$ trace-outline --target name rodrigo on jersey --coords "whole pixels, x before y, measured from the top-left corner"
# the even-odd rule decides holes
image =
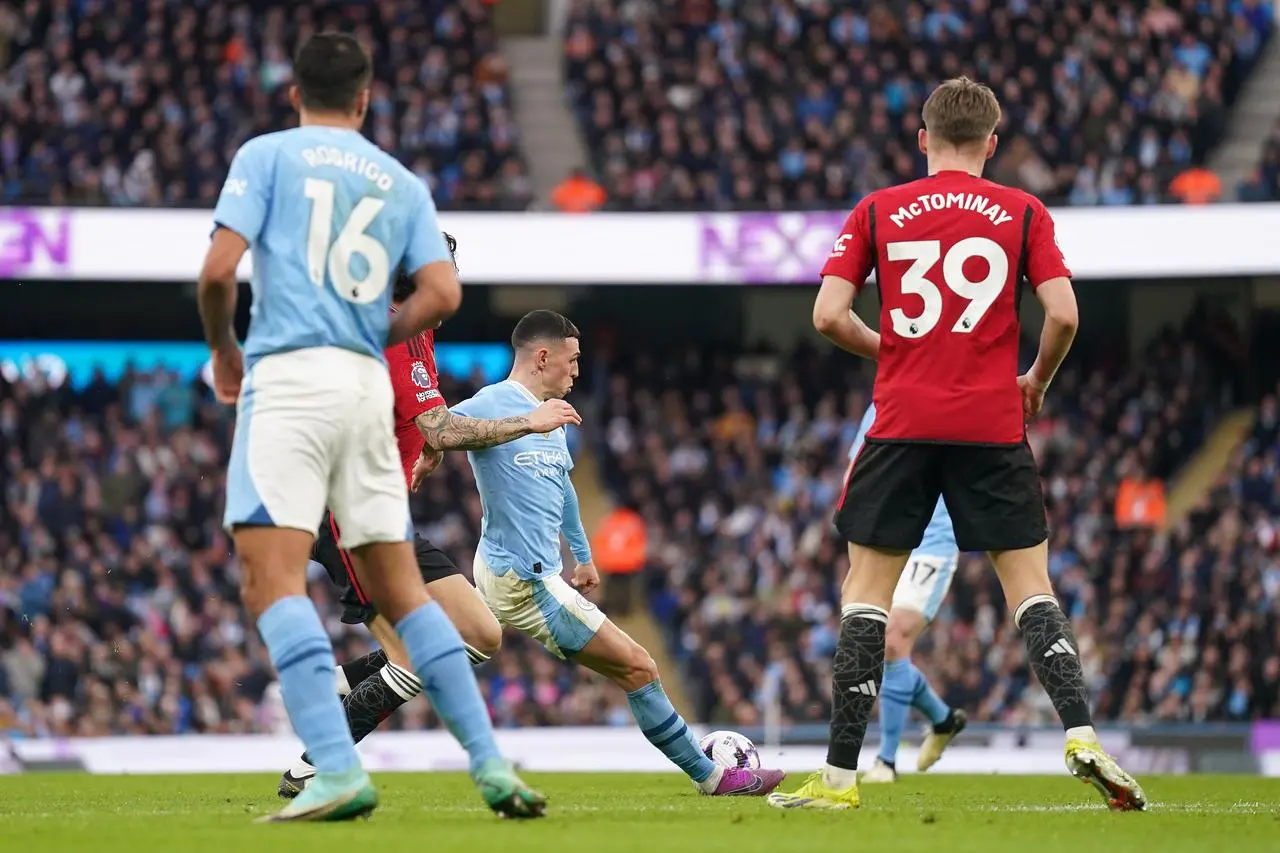
[[[890,220],[901,229],[905,223],[925,213],[956,208],[971,211],[985,216],[998,226],[1012,221],[1013,217],[997,203],[992,202],[984,195],[972,193],[934,193],[920,195],[915,202],[900,207],[897,212],[890,215]]]
[[[302,150],[302,157],[310,167],[326,166],[334,166],[364,177],[375,184],[380,191],[387,192],[394,186],[394,178],[382,169],[378,163],[355,153],[334,146],[320,145]]]

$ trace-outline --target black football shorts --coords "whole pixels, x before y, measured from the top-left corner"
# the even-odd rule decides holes
[[[852,465],[835,518],[836,528],[846,541],[878,549],[910,551],[919,546],[940,496],[945,499],[954,527],[958,548],[963,551],[997,551],[1032,547],[1047,540],[1048,530],[1039,474],[1029,445],[983,445],[893,442],[867,440]]]
[[[327,512],[317,535],[312,558],[323,566],[330,579],[340,592],[340,601],[343,606],[342,622],[346,624],[366,624],[374,618],[376,611],[359,583],[350,553],[339,547],[339,530],[331,514]],[[427,540],[415,534],[414,541],[415,554],[424,584],[462,573],[451,559],[442,551]]]

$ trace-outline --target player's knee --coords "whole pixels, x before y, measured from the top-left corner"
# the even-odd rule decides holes
[[[639,689],[659,678],[658,668],[655,662],[645,649],[638,644],[633,644],[626,663],[624,672],[623,687],[629,692]]]
[[[908,610],[894,609],[891,613],[886,632],[886,660],[896,660],[908,657],[923,624],[923,619],[920,614]]]
[[[246,562],[242,567],[240,582],[240,596],[242,604],[255,619],[273,604],[276,597],[273,592],[272,584],[268,583],[262,572],[256,571]]]
[[[474,649],[490,659],[497,654],[501,648],[502,636],[501,628],[495,619],[491,618],[487,620],[477,620],[477,624],[469,625],[467,630],[464,634],[464,641]]]

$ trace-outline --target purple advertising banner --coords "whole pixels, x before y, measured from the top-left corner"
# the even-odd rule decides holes
[[[1272,721],[1261,721],[1254,723],[1252,731],[1252,751],[1256,755],[1269,751],[1280,751],[1280,721],[1274,720]]]
[[[699,217],[699,265],[702,281],[733,284],[767,284],[790,283],[818,285],[821,270],[847,216],[846,212],[816,212],[812,213],[783,213],[713,214]]]
[[[20,278],[38,266],[54,271],[64,271],[69,268],[71,256],[71,215],[66,209],[0,208],[0,278]]]

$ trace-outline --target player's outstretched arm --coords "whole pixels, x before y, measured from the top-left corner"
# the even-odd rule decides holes
[[[545,433],[569,424],[580,425],[581,418],[573,407],[563,400],[548,400],[526,415],[511,416],[498,419],[482,419],[469,417],[452,412],[445,405],[438,406],[418,416],[415,421],[426,442],[426,446],[434,451],[451,450],[481,450],[503,444],[533,433]]]
[[[841,348],[853,354],[873,360],[878,359],[880,335],[865,324],[851,309],[858,290],[853,282],[839,276],[825,275],[815,302],[813,320],[815,329],[826,338]]]

